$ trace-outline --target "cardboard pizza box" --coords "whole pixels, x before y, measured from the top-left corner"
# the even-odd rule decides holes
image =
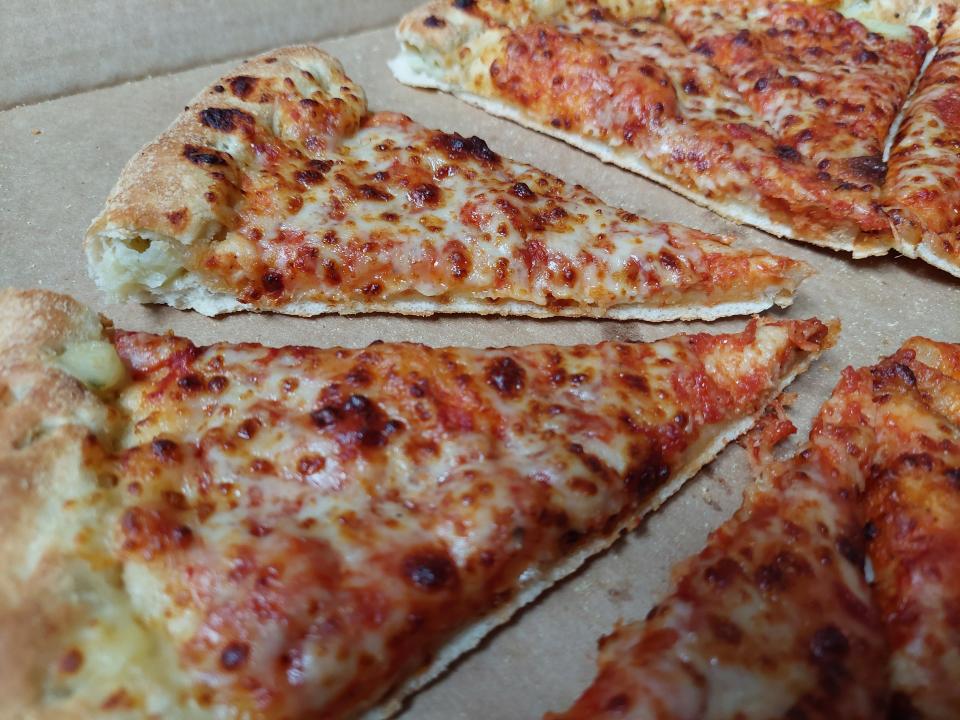
[[[120,327],[156,331],[171,330],[203,344],[219,340],[361,346],[376,340],[408,340],[437,345],[497,346],[541,342],[568,344],[612,339],[649,340],[684,331],[724,331],[742,327],[745,318],[706,323],[643,324],[635,322],[444,317],[424,319],[380,315],[302,319],[271,315],[239,314],[216,320],[166,307],[109,304],[88,278],[80,241],[128,158],[167,126],[195,93],[242,59],[268,47],[313,39],[343,62],[348,73],[365,88],[372,109],[403,110],[425,125],[483,137],[496,152],[530,163],[593,189],[606,201],[656,219],[676,221],[810,262],[820,273],[802,286],[794,306],[771,316],[842,318],[840,343],[790,388],[799,395],[791,413],[802,434],[845,365],[868,365],[915,333],[960,342],[960,281],[922,263],[892,256],[854,262],[845,255],[781,240],[734,225],[656,185],[512,123],[489,116],[449,96],[408,88],[394,81],[385,63],[397,51],[392,23],[415,3],[408,0],[280,0],[268,4],[246,0],[155,3],[142,0],[47,3],[41,13],[27,0],[9,0],[0,12],[0,109],[0,146],[0,286],[39,287],[69,293],[111,317]],[[748,474],[743,450],[733,445],[637,531],[536,602],[413,700],[403,718],[430,720],[534,718],[570,704],[593,676],[596,640],[620,618],[642,618],[665,589],[671,564],[700,548],[708,533],[737,508]]]

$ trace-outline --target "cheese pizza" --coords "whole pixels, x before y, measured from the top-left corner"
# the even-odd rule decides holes
[[[382,717],[523,605],[637,524],[751,423],[791,379],[832,343],[836,330],[816,320],[753,321],[740,333],[681,335],[651,343],[608,342],[593,346],[536,346],[481,350],[378,343],[358,350],[228,344],[199,347],[184,338],[116,330],[70,298],[36,290],[0,293],[0,638],[0,716],[28,720],[55,718],[273,719]]]
[[[677,569],[673,592],[650,612],[645,622],[622,626],[601,642],[598,677],[568,713],[549,716],[556,720],[582,718],[757,720],[784,718],[867,720],[952,720],[960,706],[960,499],[960,347],[914,337],[892,356],[871,367],[847,371],[815,421],[808,445],[792,459],[781,463],[770,458],[769,446],[788,430],[775,415],[753,434],[753,450],[762,472],[737,514],[711,536],[705,549]],[[862,572],[866,555],[875,578],[870,589]]]
[[[668,21],[693,51],[722,72],[755,114],[774,132],[786,156],[791,148],[820,171],[819,179],[845,189],[874,193],[884,182],[883,146],[895,118],[931,46],[927,33],[919,27],[902,27],[902,32],[891,35],[874,32],[862,23],[837,12],[825,11],[821,6],[791,2],[759,2],[755,0],[669,0]]]
[[[805,264],[757,250],[731,249],[727,240],[673,224],[653,222],[603,203],[588,190],[497,154],[480,138],[427,129],[395,112],[368,113],[362,90],[346,76],[338,62],[318,49],[304,45],[275,51],[250,61],[199,95],[165,133],[130,161],[105,208],[88,231],[86,245],[91,271],[99,286],[116,296],[192,309],[211,315],[240,310],[267,310],[302,315],[380,311],[422,315],[449,312],[543,316],[596,316],[644,320],[709,319],[790,304],[795,287],[811,272]]]
[[[910,257],[918,257],[950,273],[960,276],[960,183],[960,33],[960,18],[944,33],[943,42],[920,81],[918,88],[904,110],[903,121],[890,152],[888,178],[883,193],[883,204],[891,218],[898,251]]]
[[[849,369],[814,423],[807,448],[782,464],[771,460],[767,446],[793,428],[776,414],[769,419],[755,449],[764,471],[749,489],[739,512],[711,535],[703,552],[677,567],[671,593],[650,611],[645,621],[623,625],[601,641],[597,678],[568,712],[547,716],[552,720],[597,720],[609,718],[645,720],[765,720],[772,718],[816,720],[876,720],[883,717],[887,698],[886,651],[882,628],[863,573],[864,551],[862,508],[857,498],[870,467],[871,373]]]
[[[960,514],[960,347],[913,337],[897,354],[875,368],[872,375],[876,408],[876,447],[872,459],[872,471],[867,484],[865,536],[868,540],[868,553],[875,576],[874,595],[883,619],[891,655],[891,720],[952,720],[960,707]]]
[[[883,149],[927,55],[955,8],[948,2],[776,2],[772,0],[671,0],[667,2],[567,1],[434,0],[408,14],[397,27],[402,53],[390,64],[396,77],[407,84],[446,90],[491,112],[562,139],[609,162],[651,178],[729,218],[779,235],[852,252],[856,257],[884,254],[897,245],[881,201],[886,169]]]

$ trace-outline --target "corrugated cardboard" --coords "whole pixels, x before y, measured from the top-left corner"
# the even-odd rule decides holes
[[[479,346],[549,342],[593,342],[608,338],[651,339],[682,331],[740,328],[745,320],[669,325],[566,320],[543,321],[464,317],[421,319],[384,316],[302,319],[263,315],[238,315],[216,320],[168,308],[108,304],[89,280],[81,252],[81,237],[129,156],[163,129],[198,90],[232,66],[229,62],[0,112],[0,286],[37,286],[70,293],[113,318],[123,328],[170,330],[202,342],[219,340],[361,346],[376,339]],[[793,308],[774,315],[840,317],[845,325],[838,345],[792,387],[800,396],[791,414],[804,433],[814,412],[832,387],[842,366],[869,364],[915,333],[960,342],[960,282],[921,263],[893,257],[854,262],[846,256],[782,241],[733,225],[654,184],[604,164],[569,147],[473,109],[448,96],[410,89],[395,82],[384,65],[396,49],[391,26],[319,43],[343,61],[349,74],[364,86],[373,109],[397,109],[430,126],[482,136],[496,152],[532,163],[595,190],[607,201],[646,215],[742,238],[742,242],[807,260],[820,274],[804,285]],[[666,587],[671,564],[700,548],[708,532],[736,508],[748,474],[741,449],[732,446],[638,531],[537,602],[415,699],[404,717],[435,720],[533,718],[568,705],[594,675],[595,641],[620,618],[642,618]],[[365,21],[368,4],[357,2],[336,7],[342,16]],[[298,29],[272,35],[277,42],[303,39]],[[395,17],[408,2],[380,3]],[[131,54],[138,53],[134,35],[122,39]],[[231,6],[209,1],[202,8]]]

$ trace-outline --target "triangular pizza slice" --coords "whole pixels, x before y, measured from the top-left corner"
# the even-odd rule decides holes
[[[676,0],[628,2],[617,0],[514,0],[432,0],[405,16],[396,30],[402,49],[390,66],[401,83],[447,91],[484,109],[561,139],[604,160],[654,180],[728,218],[775,234],[853,253],[855,257],[883,255],[896,247],[954,272],[956,240],[943,213],[944,193],[932,185],[951,167],[945,144],[928,148],[930,138],[948,141],[950,123],[941,112],[918,106],[887,178],[886,149],[926,58],[954,14],[956,3],[939,0],[809,0],[801,3],[770,0]],[[918,176],[917,159],[928,165]],[[938,86],[929,93],[940,95],[947,91]]]
[[[200,94],[167,131],[131,160],[85,240],[90,269],[99,286],[114,295],[216,314],[240,310],[267,310],[300,315],[381,311],[420,315],[445,312],[547,316],[596,316],[644,320],[709,319],[789,304],[796,286],[811,272],[805,264],[757,250],[730,248],[727,240],[674,224],[653,222],[605,204],[588,190],[497,154],[480,138],[428,129],[395,112],[368,113],[363,93],[333,58],[312,46],[279,49],[249,61]]]
[[[672,593],[641,623],[621,626],[601,643],[599,672],[595,681],[568,713],[549,716],[554,719],[607,718],[751,720],[767,718],[949,720],[960,706],[960,483],[960,346],[913,337],[895,354],[868,368],[848,369],[816,420],[807,447],[786,463],[762,458],[778,429],[778,421],[766,422],[768,439],[754,445],[765,473],[750,490],[736,515],[712,535],[704,551],[678,568]],[[866,555],[873,580],[870,590],[861,571]]]
[[[949,720],[956,717],[960,703],[960,346],[914,337],[897,353],[873,370],[877,441],[867,488],[865,534],[874,575],[874,595],[882,616],[891,653],[891,709],[888,717],[897,720]]]
[[[115,330],[70,298],[37,291],[9,291],[0,296],[0,557],[0,716],[25,718],[333,718],[384,715],[542,591],[634,526],[751,423],[790,380],[833,341],[836,330],[816,320],[753,321],[740,333],[681,335],[651,343],[476,349],[381,343],[357,350],[227,344],[199,347],[183,338]]]
[[[607,719],[668,720],[768,720],[772,718],[816,720],[874,720],[883,717],[887,697],[886,648],[879,616],[872,604],[864,572],[863,509],[858,499],[870,467],[872,443],[873,378],[868,370],[848,370],[815,421],[807,447],[790,460],[778,463],[764,457],[766,444],[793,428],[775,416],[767,422],[766,435],[755,447],[765,468],[761,477],[750,487],[738,512],[710,536],[704,551],[677,567],[671,593],[651,610],[645,621],[620,626],[600,643],[599,670],[593,683],[568,712],[550,715],[551,720]]]
[[[736,84],[692,47],[667,23],[660,3],[623,3],[592,0],[540,3],[529,0],[507,4],[494,0],[434,0],[406,15],[397,30],[402,52],[390,65],[398,79],[410,85],[443,89],[496,114],[560,138],[607,161],[650,178],[727,217],[777,234],[863,255],[883,254],[890,248],[889,228],[872,195],[857,186],[824,180],[824,171],[780,140],[776,130],[738,93]]]

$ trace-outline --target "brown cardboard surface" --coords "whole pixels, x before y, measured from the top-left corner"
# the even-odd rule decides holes
[[[416,5],[419,0],[229,0],[90,0],[3,0],[0,16],[0,109],[51,98],[138,78],[181,70],[286,44],[339,36],[365,29],[385,26]]]
[[[221,340],[361,346],[376,339],[479,346],[550,342],[566,344],[614,338],[651,339],[678,332],[708,329],[716,332],[742,327],[744,320],[668,325],[567,320],[543,321],[464,317],[424,319],[383,316],[301,319],[264,315],[237,315],[217,320],[168,308],[108,304],[88,279],[80,239],[129,156],[159,132],[200,88],[231,66],[231,62],[0,112],[0,286],[41,287],[70,293],[113,318],[123,328],[170,330],[202,342]],[[804,433],[815,410],[831,390],[843,365],[871,363],[915,333],[960,342],[960,282],[919,262],[892,258],[854,262],[845,256],[779,240],[727,222],[656,185],[602,163],[571,148],[467,106],[448,96],[410,89],[394,81],[384,63],[396,50],[391,27],[320,44],[343,61],[348,73],[365,88],[372,108],[402,110],[426,125],[482,136],[496,152],[524,160],[593,189],[605,200],[643,214],[741,238],[742,242],[807,260],[820,274],[801,287],[795,306],[774,316],[841,318],[845,326],[838,345],[792,387],[800,396],[791,414]],[[742,450],[732,446],[641,528],[537,602],[413,700],[404,717],[435,720],[533,718],[568,705],[594,675],[595,642],[619,618],[642,618],[665,588],[671,564],[700,548],[708,532],[737,507],[747,476]]]

